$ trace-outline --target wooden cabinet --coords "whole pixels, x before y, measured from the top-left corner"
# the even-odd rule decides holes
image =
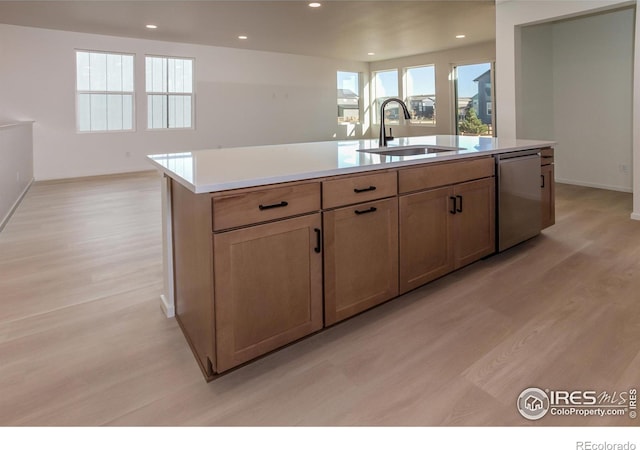
[[[216,353],[216,370],[221,372],[296,340],[322,328],[322,258],[320,244],[321,214],[308,215],[240,229],[214,235],[214,261]]]
[[[484,179],[455,185],[453,195],[456,200],[456,213],[454,217],[454,227],[453,237],[455,252],[455,268],[460,268],[495,252],[495,178],[486,178]]]
[[[370,201],[387,197],[395,196],[397,193],[397,173],[394,171],[390,172],[377,172],[365,175],[355,175],[326,180],[322,183],[323,201],[323,208],[327,209]]]
[[[477,179],[494,176],[495,170],[495,160],[491,157],[484,157],[469,160],[453,161],[442,163],[427,164],[412,168],[403,169],[399,171],[398,180],[400,194],[450,185]]]
[[[399,200],[399,236],[400,272],[399,289],[401,293],[408,291],[495,252],[495,179],[491,176],[481,179],[428,190],[401,196]],[[464,164],[467,169],[473,169],[470,176],[485,175],[493,175],[493,167],[486,161],[479,160],[473,165]],[[429,180],[437,179],[450,180],[446,173],[455,173],[455,163],[444,165],[445,174],[438,173],[437,166],[430,167],[433,177],[424,177]],[[411,187],[420,187],[419,183],[412,181]],[[414,177],[417,172],[413,172],[409,176]]]
[[[174,289],[177,319],[207,379],[323,328],[323,321],[320,183],[289,183],[268,188],[236,190],[219,194],[194,194],[172,180],[174,272]]]
[[[398,198],[394,197],[388,199],[370,202],[324,212],[324,248],[325,324],[330,325],[367,309],[398,295]]]
[[[454,270],[454,258],[452,234],[453,230],[450,198],[453,194],[451,187],[447,187],[415,193],[399,197],[399,214],[400,292],[406,292],[444,275]]]
[[[211,194],[195,194],[172,180],[172,207],[174,283],[176,317],[205,375],[209,379],[264,354],[395,297],[495,252],[495,163],[492,157],[479,157],[361,174],[227,191]],[[541,183],[545,223],[553,223],[553,153],[543,160]]]
[[[555,224],[555,190],[554,167],[554,150],[551,148],[541,150],[541,230]]]
[[[212,197],[212,212],[213,230],[216,231],[270,221],[320,210],[320,182],[311,183],[294,184],[255,190],[239,190],[232,193]]]

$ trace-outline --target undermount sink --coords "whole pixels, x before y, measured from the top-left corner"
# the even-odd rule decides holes
[[[465,148],[457,147],[436,146],[422,145],[417,146],[413,146],[393,148],[364,149],[358,151],[382,155],[395,156],[411,156],[436,153],[451,152],[462,150]]]

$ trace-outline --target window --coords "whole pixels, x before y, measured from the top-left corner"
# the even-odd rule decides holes
[[[394,69],[385,71],[374,72],[373,77],[373,87],[374,109],[375,113],[374,118],[374,123],[380,123],[379,113],[381,104],[389,98],[398,96],[398,71]],[[399,106],[396,102],[392,102],[385,107],[385,124],[399,124]]]
[[[456,130],[457,134],[469,135],[494,136],[494,127],[492,106],[493,102],[492,91],[492,77],[493,63],[487,62],[485,63],[458,65],[454,67],[454,86],[456,97],[457,110],[456,117]]]
[[[345,72],[337,71],[337,104],[338,124],[343,124],[358,123],[360,119],[359,74],[352,72]]]
[[[148,128],[153,129],[176,128],[192,128],[193,120],[193,59],[146,56],[146,81]]]
[[[133,55],[87,51],[76,51],[76,96],[77,130],[81,132],[112,131],[133,130],[133,106],[134,86],[133,73],[134,59]]]
[[[412,123],[425,124],[435,124],[436,111],[435,106],[436,99],[435,92],[435,69],[433,65],[408,68],[405,71],[405,102],[411,114],[411,118]]]

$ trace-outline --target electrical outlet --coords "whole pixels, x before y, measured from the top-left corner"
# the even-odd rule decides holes
[[[131,154],[128,150],[126,153],[125,151],[125,156],[128,158],[130,158]]]
[[[629,172],[629,165],[624,163],[619,165],[619,171],[624,174],[628,174]]]

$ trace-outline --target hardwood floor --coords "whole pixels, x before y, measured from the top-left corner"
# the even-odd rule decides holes
[[[627,417],[546,417],[534,423],[521,417],[515,407],[518,395],[526,387],[620,391],[640,386],[640,222],[630,220],[631,194],[564,185],[557,185],[557,223],[542,235],[501,254],[486,259],[212,381],[207,384],[175,320],[165,318],[160,308],[161,273],[160,180],[153,172],[34,184],[0,237],[0,425],[554,425],[640,425]]]

